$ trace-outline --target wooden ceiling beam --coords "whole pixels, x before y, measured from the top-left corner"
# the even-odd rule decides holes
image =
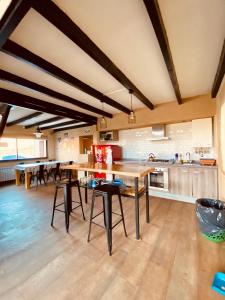
[[[97,90],[86,84],[77,78],[66,72],[35,54],[25,48],[10,40],[7,41],[3,46],[1,50],[6,53],[18,59],[30,64],[55,77],[56,78],[61,80],[84,92],[84,93],[88,94],[101,101],[115,108],[128,114],[130,113],[130,110],[124,106],[114,100],[103,94]]]
[[[34,1],[30,0],[12,0],[0,21],[0,48],[2,47],[16,27],[29,10],[32,6]]]
[[[97,123],[97,118],[80,112],[75,111],[71,109],[67,108],[51,103],[35,98],[22,94],[1,88],[0,89],[0,102],[23,107],[39,111],[46,113],[57,115],[64,117],[73,119],[78,121],[79,122],[90,122]]]
[[[132,89],[135,96],[146,106],[151,109],[155,108],[154,107],[150,100],[146,97],[110,59],[71,19],[52,1],[48,0],[39,0],[33,4],[33,8],[51,23],[66,36],[77,45],[94,60],[100,65],[117,80],[126,88],[129,90]]]
[[[69,125],[73,125],[74,123],[74,126],[77,122],[73,120],[72,121],[68,121],[60,123],[54,124],[47,126],[41,127],[41,130],[45,130],[59,127]]]
[[[0,139],[2,135],[8,118],[8,116],[11,108],[12,107],[6,104],[1,104],[0,107]]]
[[[223,79],[224,78],[225,70],[225,38],[224,40],[223,46],[222,50],[218,66],[217,71],[215,76],[211,93],[212,98],[214,98],[216,97]]]
[[[52,97],[56,98],[65,102],[70,103],[84,109],[97,114],[106,116],[107,117],[112,119],[113,115],[109,113],[90,105],[65,95],[41,85],[23,78],[3,70],[0,70],[0,79],[15,83],[27,88],[33,89],[34,90],[45,94]]]
[[[40,112],[36,112],[31,114],[30,114],[24,117],[17,119],[6,124],[7,127],[13,126],[14,125],[19,124],[23,122],[39,116],[44,113]]]
[[[29,129],[30,128],[39,126],[54,122],[58,121],[62,119],[63,119],[63,117],[57,116],[58,117],[53,117],[45,120],[30,124],[25,126],[25,129]]]
[[[178,81],[174,65],[167,35],[166,31],[161,14],[158,2],[157,0],[144,0],[145,5],[152,24],[159,43],[164,59],[167,68],[173,87],[177,100],[178,104],[182,104],[182,100]]]
[[[64,131],[67,130],[80,128],[89,126],[96,125],[92,123],[85,123],[87,124],[82,124],[69,127],[59,128],[54,130],[54,132]]]

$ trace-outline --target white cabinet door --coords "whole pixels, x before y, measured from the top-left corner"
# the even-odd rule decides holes
[[[212,118],[206,118],[202,119],[192,120],[192,132],[193,146],[196,147],[212,147],[213,145],[212,123]]]

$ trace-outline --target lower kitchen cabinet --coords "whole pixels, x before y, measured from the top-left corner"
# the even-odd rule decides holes
[[[173,167],[169,169],[169,192],[173,194],[188,196],[192,196],[192,182],[191,173],[189,168],[175,167]]]
[[[218,195],[217,180],[217,169],[203,168],[193,168],[192,171],[192,189],[193,197],[200,198],[210,198],[217,199]]]
[[[208,167],[204,168],[204,167],[200,168],[180,167],[171,167],[169,170],[169,192],[172,194],[188,196],[196,198],[212,198],[217,199],[218,195],[217,180],[217,169],[213,168],[211,169]]]

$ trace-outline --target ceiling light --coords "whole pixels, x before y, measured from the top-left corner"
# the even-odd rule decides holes
[[[132,103],[132,98],[133,90],[129,89],[129,92],[131,96],[131,107],[130,112],[128,116],[128,122],[129,124],[133,124],[136,123],[136,116],[134,110],[133,112]]]
[[[0,123],[2,119],[2,115],[0,113]]]
[[[36,137],[37,138],[41,138],[43,134],[43,132],[41,132],[41,130],[38,126],[36,130],[34,133],[34,134]]]
[[[107,127],[107,122],[106,118],[102,115],[99,121],[99,125],[100,129],[106,129]],[[104,112],[104,104],[102,101],[102,109]]]

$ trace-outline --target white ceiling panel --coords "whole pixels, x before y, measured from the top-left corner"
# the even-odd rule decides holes
[[[159,0],[159,4],[166,29],[173,58],[182,96],[187,97],[203,94],[210,92],[217,69],[225,35],[225,0]]]
[[[34,110],[28,109],[15,106],[12,106],[10,110],[9,116],[8,117],[7,122],[11,122],[20,118],[24,117],[28,115],[37,112]]]
[[[172,101],[176,99],[163,57],[160,50],[154,30],[152,26],[143,1],[137,0],[110,0],[112,1],[98,0],[95,1],[91,0],[77,1],[71,0],[53,0],[96,44],[126,75],[154,104],[168,101]]]
[[[16,92],[42,100],[47,101],[45,102],[56,104],[70,109],[80,111],[78,112],[83,112],[87,113],[87,111],[80,108],[71,104],[54,98],[41,93],[21,86],[7,81],[4,81],[0,80],[0,87],[6,89]],[[97,116],[99,116],[98,115],[94,113],[88,112],[88,115]]]
[[[44,113],[39,116],[23,122],[21,123],[20,124],[20,125],[25,126],[38,122],[40,122],[46,120],[55,116],[55,115]]]
[[[71,127],[79,125],[85,124],[85,122],[79,122],[74,124],[68,125],[60,126],[53,128],[55,129],[64,128]]]
[[[40,125],[40,129],[42,127],[58,124],[64,122],[70,121],[72,120],[68,118],[64,118],[58,121],[46,123],[44,125]]]
[[[50,62],[89,85],[104,93],[110,89],[117,89],[123,86],[75,44],[55,27],[39,14],[35,10],[31,9],[22,20],[10,37],[10,39],[14,41],[38,55]]]
[[[35,67],[30,64],[24,62],[4,53],[0,52],[0,67],[4,70],[39,84],[66,95],[95,107],[101,106],[101,102],[95,98],[91,96],[56,78],[46,73]],[[105,108],[107,112],[114,114],[119,112],[118,110],[106,104],[105,103]],[[117,101],[117,98],[116,96],[112,97]],[[87,114],[91,112],[86,111]],[[120,102],[120,99],[118,99],[118,102]],[[65,103],[67,102],[62,102]]]
[[[69,16],[142,92],[154,104],[172,101],[176,99],[164,60],[153,28],[143,1],[137,0],[53,0],[56,4]],[[225,0],[158,0],[167,33],[179,84],[182,98],[200,95],[201,94],[210,93],[218,64],[225,34]],[[127,90],[105,70],[61,32],[33,9],[31,9],[22,20],[9,38],[47,60],[123,105],[130,108],[130,96]],[[102,108],[99,100],[60,80],[32,65],[0,52],[0,68],[49,88],[95,107]],[[0,86],[27,95],[95,116],[97,115],[60,100],[11,83],[0,81]],[[133,107],[136,109],[144,106],[137,98],[133,96]],[[104,110],[113,114],[118,113],[117,109],[105,104]]]
[[[11,0],[1,0],[0,3],[0,21],[1,19],[9,6],[11,2]]]

